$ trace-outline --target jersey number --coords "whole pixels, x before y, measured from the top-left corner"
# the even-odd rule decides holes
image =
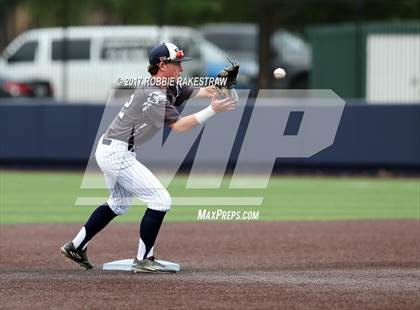
[[[134,94],[132,94],[129,99],[130,100],[126,101],[122,109],[119,113],[119,115],[118,113],[120,119],[122,119],[124,117],[125,113],[124,111],[128,109],[132,103],[134,98]]]

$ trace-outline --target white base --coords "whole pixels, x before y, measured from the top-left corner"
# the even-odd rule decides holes
[[[127,271],[131,271],[131,267],[134,259],[122,259],[124,260],[119,260],[110,262],[103,264],[103,270],[108,270]],[[177,272],[180,271],[180,267],[178,263],[177,265],[176,263],[158,259],[156,261],[164,265],[169,269],[173,270]]]

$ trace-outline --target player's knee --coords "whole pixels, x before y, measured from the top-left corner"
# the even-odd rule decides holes
[[[117,216],[126,214],[131,205],[120,201],[118,202],[112,201],[108,201],[109,208],[114,212]]]
[[[161,201],[162,209],[162,211],[168,211],[171,207],[172,203],[172,199],[168,191],[164,190],[162,194],[163,197]]]
[[[148,205],[148,208],[160,211],[167,211],[171,208],[172,200],[172,199],[168,191],[164,190],[163,190],[159,193],[159,197],[157,197],[156,201]]]
[[[118,216],[124,214],[126,211],[123,209],[119,207],[114,206],[110,206],[110,209]]]
[[[118,206],[110,207],[113,212],[117,215],[122,215],[126,214],[129,208],[129,206],[120,205]]]

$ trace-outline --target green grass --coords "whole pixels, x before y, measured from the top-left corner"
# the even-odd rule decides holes
[[[180,176],[175,179],[169,188],[172,196],[195,197],[234,196],[234,197],[257,196],[265,197],[263,204],[257,207],[235,206],[187,206],[179,205],[173,206],[166,219],[168,221],[196,221],[198,209],[217,210],[260,210],[260,220],[332,220],[355,219],[420,219],[420,179],[410,179],[398,178],[394,179],[342,177],[272,177],[268,188],[263,190],[229,190],[225,180],[220,190],[185,190],[186,176]],[[107,190],[81,190],[80,186],[83,174],[79,172],[26,172],[0,171],[0,224],[21,223],[83,223],[96,206],[75,206],[76,197],[107,197]],[[144,212],[144,206],[134,205],[126,215],[118,218],[118,222],[138,222]]]

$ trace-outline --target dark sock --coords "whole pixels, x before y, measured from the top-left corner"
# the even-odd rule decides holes
[[[117,216],[111,209],[107,203],[106,203],[96,208],[84,226],[86,232],[86,236],[78,248],[81,249],[99,232],[113,219]]]
[[[145,259],[150,250],[153,246],[156,240],[158,234],[166,212],[159,211],[153,210],[148,208],[145,213],[141,222],[140,227],[140,237],[145,244],[146,250],[143,259]]]

